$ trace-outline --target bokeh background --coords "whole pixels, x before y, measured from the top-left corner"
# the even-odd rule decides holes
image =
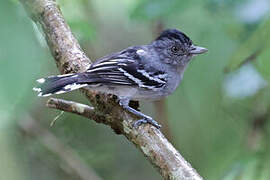
[[[270,21],[269,14],[270,2],[266,0],[166,0],[59,0],[58,2],[67,21],[83,48],[92,60],[132,45],[146,44],[155,38],[163,28],[177,28],[189,35],[195,44],[208,48],[209,52],[194,58],[186,72],[182,84],[173,95],[160,103],[142,103],[142,110],[158,119],[163,117],[164,132],[173,144],[203,177],[208,180],[270,180],[270,125],[269,121],[270,111]],[[130,179],[161,179],[160,175],[134,146],[122,136],[115,135],[112,129],[75,115],[46,108],[46,98],[39,98],[31,91],[36,79],[50,75],[59,74],[39,27],[33,24],[17,0],[1,0],[0,5],[0,180],[35,179],[44,180],[75,179],[109,179],[113,180]],[[58,97],[84,103],[88,103],[80,93],[76,91]],[[53,126],[49,125],[54,119],[58,119]],[[162,108],[162,114],[155,109]]]

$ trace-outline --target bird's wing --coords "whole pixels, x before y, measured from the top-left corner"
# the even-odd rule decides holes
[[[91,66],[87,71],[81,74],[80,83],[89,83],[87,84],[96,83],[107,84],[120,85],[124,85],[135,86],[143,88],[150,89],[154,90],[162,87],[166,82],[166,73],[158,70],[153,67],[149,66],[145,66],[139,56],[133,53],[133,56],[131,50],[126,50],[110,56],[109,56],[94,63]]]

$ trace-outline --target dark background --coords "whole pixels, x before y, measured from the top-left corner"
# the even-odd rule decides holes
[[[270,21],[269,14],[270,2],[266,0],[170,0],[166,1],[162,0],[58,0],[63,14],[75,35],[84,49],[92,60],[133,45],[146,44],[155,38],[162,28],[178,28],[191,37],[194,43],[209,49],[208,53],[194,58],[186,72],[182,84],[173,95],[166,99],[168,121],[164,122],[167,126],[163,129],[174,145],[182,154],[205,179],[212,180],[220,179],[227,180],[270,180],[270,170],[269,131],[270,93],[269,89],[270,71]],[[0,1],[0,179],[18,180],[31,179],[36,180],[81,179],[79,174],[85,172],[94,173],[102,179],[118,180],[123,179],[162,179],[158,173],[136,148],[122,136],[117,135],[108,127],[68,113],[61,114],[51,128],[50,123],[59,115],[60,111],[49,109],[45,106],[47,98],[39,98],[32,91],[36,79],[46,76],[58,74],[57,68],[39,29],[27,16],[21,4],[16,0]],[[58,97],[84,103],[88,103],[79,92],[75,91]],[[147,114],[157,117],[153,103],[142,103],[142,110]],[[84,172],[77,173],[69,162],[75,166]]]

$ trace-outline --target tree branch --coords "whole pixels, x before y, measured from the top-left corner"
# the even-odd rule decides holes
[[[67,101],[62,99],[52,98],[50,98],[47,102],[47,107],[56,109],[68,112],[74,113],[79,115],[93,120],[97,122],[97,123],[101,123],[106,124],[106,114],[105,116],[95,111],[94,108],[87,105],[71,101]]]
[[[49,101],[48,106],[51,102],[61,104],[63,105],[54,107],[65,107],[72,112],[83,116],[90,115],[92,116],[89,118],[104,117],[98,121],[110,126],[117,134],[122,134],[138,148],[159,171],[164,179],[191,180],[201,180],[202,178],[167,140],[159,130],[147,124],[143,125],[138,128],[133,128],[131,123],[138,119],[133,115],[126,112],[119,106],[117,100],[114,96],[101,94],[91,91],[85,88],[82,91],[90,101],[94,108],[94,112],[83,104],[84,109],[87,109],[87,113],[79,111],[82,106],[81,104],[67,102],[65,101]],[[84,71],[89,67],[90,61],[80,47],[77,41],[72,34],[61,13],[55,1],[56,0],[20,0],[32,19],[38,24],[40,24],[44,33],[51,52],[61,73],[66,73]]]

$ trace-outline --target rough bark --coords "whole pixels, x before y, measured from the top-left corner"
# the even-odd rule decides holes
[[[138,128],[133,128],[131,123],[138,119],[133,115],[124,111],[118,104],[117,99],[113,96],[90,91],[89,89],[83,89],[82,91],[90,101],[93,107],[88,106],[72,102],[57,100],[49,100],[48,105],[55,108],[75,113],[92,119],[99,123],[102,123],[108,125],[118,134],[122,134],[138,148],[159,171],[164,179],[195,180],[201,180],[202,178],[180,154],[168,141],[159,130],[149,125],[143,125]],[[20,0],[34,22],[41,26],[51,52],[54,58],[58,68],[61,73],[65,73],[85,71],[90,65],[90,60],[81,49],[80,46],[75,38],[72,34],[69,27],[66,23],[57,4],[54,0]]]

